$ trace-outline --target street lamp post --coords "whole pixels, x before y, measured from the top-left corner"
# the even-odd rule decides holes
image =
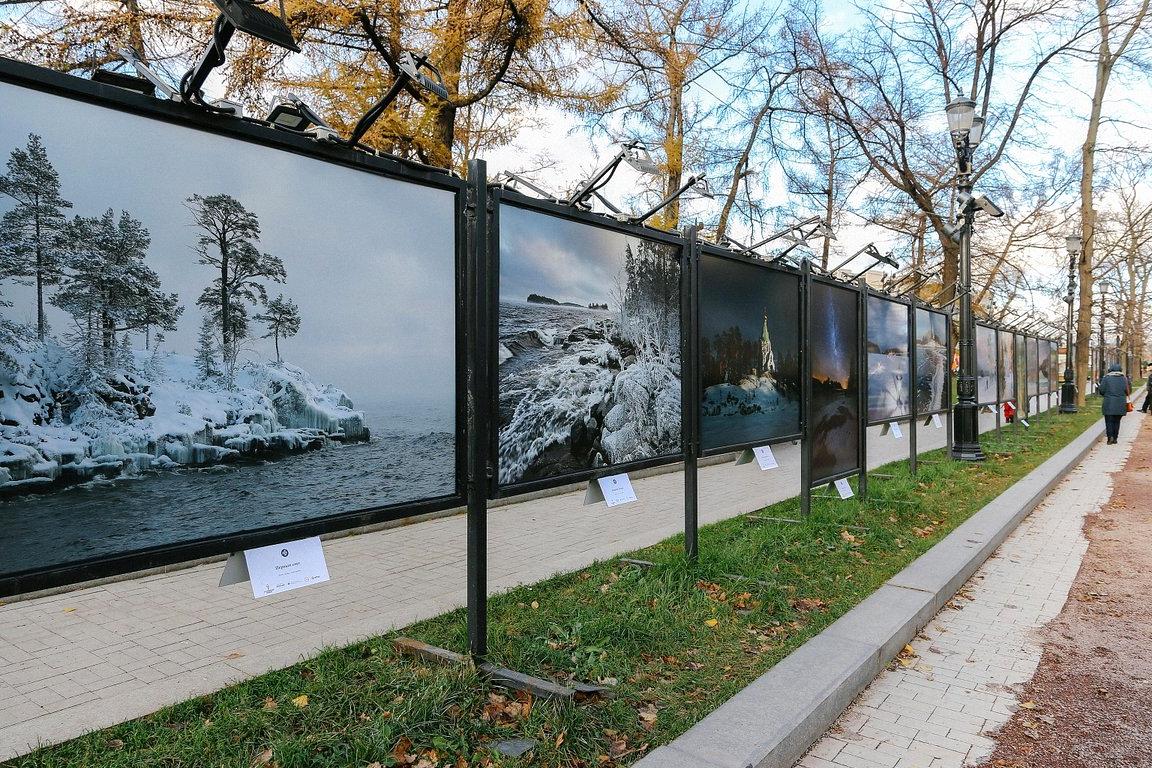
[[[972,195],[972,159],[974,150],[982,138],[984,119],[975,115],[976,101],[959,97],[950,102],[946,109],[950,132],[957,157],[957,198],[960,208],[959,228],[955,232],[958,236],[960,245],[958,282],[959,300],[959,375],[957,381],[957,401],[953,413],[953,443],[950,456],[956,460],[981,461],[985,458],[979,440],[979,408],[977,404],[974,338],[975,332],[971,296],[971,238],[977,204]]]
[[[1066,245],[1069,256],[1068,288],[1065,300],[1067,304],[1066,355],[1066,363],[1061,393],[1060,413],[1078,413],[1078,408],[1076,404],[1077,390],[1073,359],[1073,316],[1074,294],[1076,278],[1076,266],[1077,258],[1081,252],[1082,241],[1079,235],[1068,235],[1066,239]]]

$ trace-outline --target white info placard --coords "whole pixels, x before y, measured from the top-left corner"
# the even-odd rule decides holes
[[[1027,428],[1027,427],[1031,427],[1030,426],[1029,422],[1025,419],[1024,418],[1020,418],[1019,420],[1020,424]]]
[[[902,429],[899,423],[893,421],[890,425],[890,431],[894,439],[902,439],[903,436]]]
[[[932,422],[935,428],[940,429],[943,425],[939,414],[932,414]]]
[[[779,466],[770,446],[758,446],[753,448],[753,452],[756,459],[761,470],[767,470],[777,468]]]
[[[846,499],[854,497],[854,492],[847,478],[842,478],[834,481],[834,485],[841,499]]]
[[[610,507],[636,501],[637,497],[627,473],[599,478],[597,482],[604,497],[605,504]]]
[[[253,596],[258,598],[330,580],[319,536],[306,539],[246,550],[244,555],[249,574]]]

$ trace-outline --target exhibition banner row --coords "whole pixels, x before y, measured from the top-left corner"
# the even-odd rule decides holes
[[[453,176],[443,171],[324,143],[258,122],[213,113],[0,59],[0,477],[0,596],[461,507],[477,493],[492,498],[787,440],[803,440],[810,486],[861,472],[866,426],[946,413],[951,405],[951,318],[925,306],[713,245]],[[1032,398],[1054,388],[1055,343],[980,325],[977,335],[980,404]]]

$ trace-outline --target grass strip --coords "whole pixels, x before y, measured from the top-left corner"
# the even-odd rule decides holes
[[[389,639],[400,634],[459,651],[467,648],[464,610],[457,610],[365,642],[323,652],[315,658],[167,708],[152,715],[39,750],[6,764],[14,768],[59,766],[112,767],[346,768],[507,766],[606,767],[628,765],[653,748],[673,739],[851,608],[1000,493],[1064,446],[1100,417],[1098,399],[1092,398],[1079,415],[1040,417],[1025,434],[1004,445],[988,433],[983,444],[992,452],[1022,442],[1029,450],[991,454],[984,464],[946,462],[922,465],[915,477],[901,461],[882,468],[893,478],[871,479],[868,501],[814,501],[811,518],[798,524],[733,518],[701,529],[699,563],[689,565],[682,557],[682,536],[625,555],[657,563],[650,570],[625,566],[616,558],[494,597],[490,602],[491,660],[525,673],[614,684],[615,699],[583,704],[536,700],[489,687],[471,668],[438,666],[396,654]],[[524,758],[503,757],[493,748],[496,740],[531,738],[539,744]],[[800,505],[794,498],[765,508],[758,515],[797,519]]]

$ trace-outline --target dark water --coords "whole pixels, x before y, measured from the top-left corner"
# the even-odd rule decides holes
[[[137,478],[92,482],[47,495],[22,497],[0,502],[0,575],[152,547],[450,494],[453,490],[455,462],[453,414],[442,406],[388,407],[357,403],[373,435],[369,442],[345,445],[332,443],[324,449],[279,460],[203,468],[145,472]]]

